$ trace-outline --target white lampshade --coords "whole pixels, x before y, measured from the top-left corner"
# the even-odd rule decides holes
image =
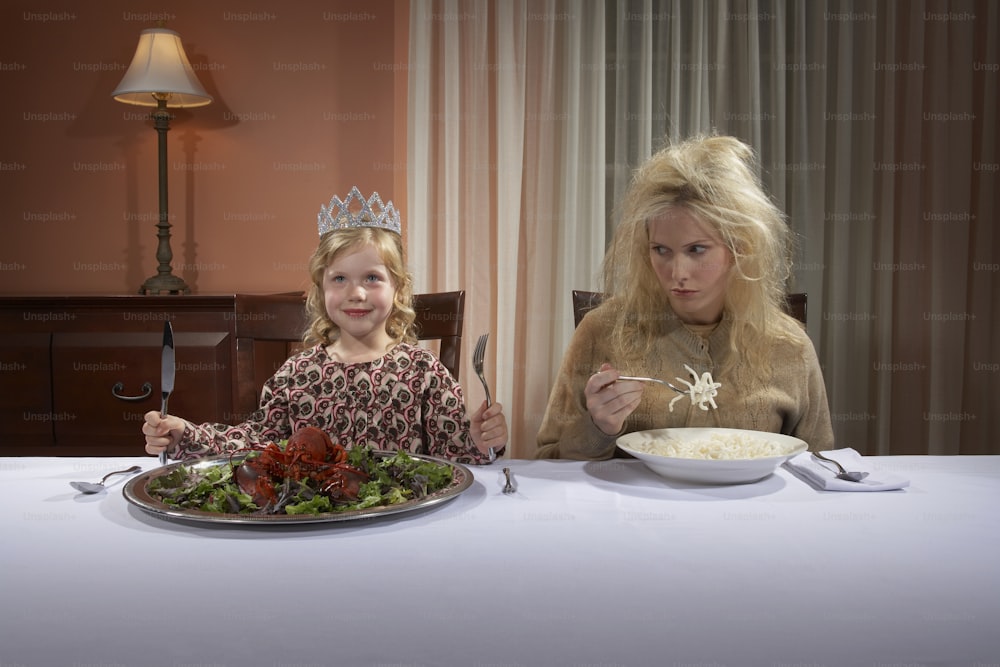
[[[165,106],[175,108],[203,106],[212,103],[212,98],[201,86],[186,55],[179,35],[173,31],[161,28],[143,30],[134,57],[122,80],[112,94],[115,100],[126,103],[147,106],[158,106],[153,93],[169,95]]]

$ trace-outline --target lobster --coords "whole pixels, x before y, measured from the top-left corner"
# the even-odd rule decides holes
[[[332,500],[346,502],[357,500],[361,485],[369,479],[368,473],[347,464],[347,450],[341,445],[333,442],[325,432],[315,427],[306,427],[293,433],[283,449],[273,442],[260,446],[246,447],[232,452],[230,458],[236,482],[242,491],[252,497],[255,504],[266,509],[279,505],[279,495],[276,485],[287,484],[288,480],[299,482],[307,478],[313,482],[312,487]],[[242,452],[255,452],[237,465],[232,462],[232,456]]]

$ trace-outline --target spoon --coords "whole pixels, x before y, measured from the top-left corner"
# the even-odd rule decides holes
[[[127,469],[109,473],[103,477],[100,481],[95,483],[74,481],[70,482],[72,487],[82,493],[87,494],[94,494],[104,491],[106,488],[104,484],[107,479],[115,475],[122,474],[131,474],[142,470],[138,464]]]
[[[854,471],[848,472],[840,463],[817,452],[812,452],[812,455],[818,459],[834,464],[839,471],[840,472],[834,476],[839,479],[854,482],[860,482],[870,474],[867,472]]]

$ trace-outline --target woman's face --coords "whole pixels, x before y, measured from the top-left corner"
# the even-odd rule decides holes
[[[651,264],[673,310],[683,322],[691,324],[710,324],[721,320],[728,275],[733,259],[729,250],[710,226],[703,223],[684,207],[676,207],[650,219],[647,223]]]
[[[388,270],[376,249],[369,244],[358,248],[349,248],[337,255],[327,268],[323,277],[324,300],[327,312],[331,320],[340,328],[342,336],[383,346],[386,336],[385,323],[392,311],[396,290]]]

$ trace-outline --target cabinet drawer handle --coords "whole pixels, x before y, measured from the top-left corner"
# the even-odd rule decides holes
[[[127,396],[120,393],[124,388],[124,383],[118,382],[112,387],[112,394],[117,398],[125,401],[136,402],[141,401],[151,396],[152,392],[152,385],[148,382],[144,383],[141,388],[144,393],[138,396]]]

